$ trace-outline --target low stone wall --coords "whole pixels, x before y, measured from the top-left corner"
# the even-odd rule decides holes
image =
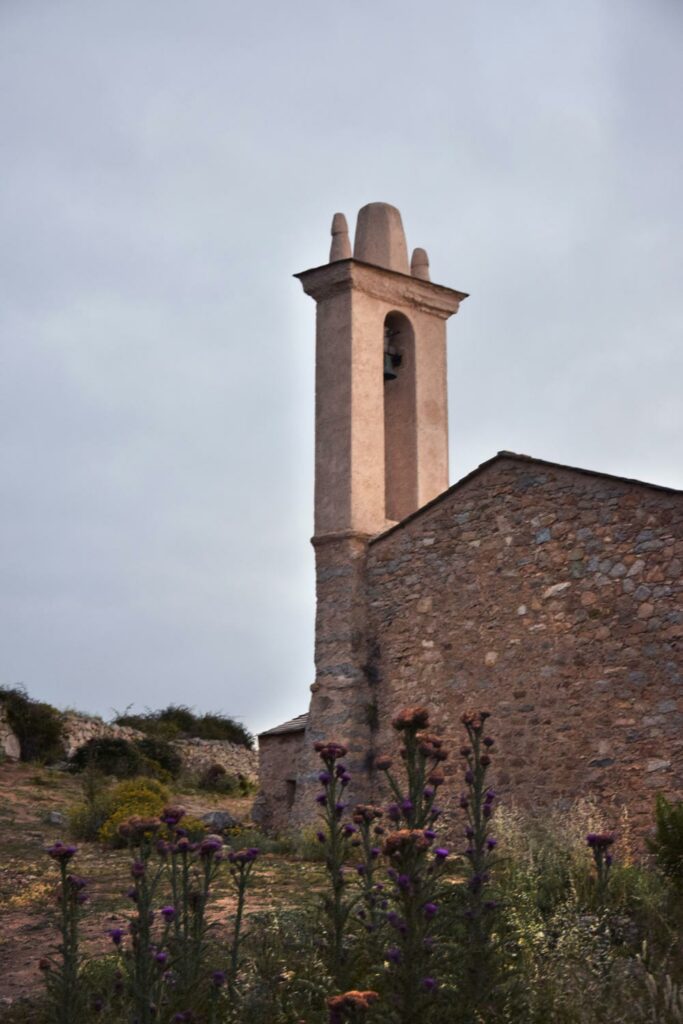
[[[216,740],[204,740],[196,738],[176,741],[172,744],[182,758],[184,770],[199,773],[216,764],[221,764],[231,776],[241,774],[253,782],[258,782],[258,753],[231,742]],[[79,714],[75,712],[67,712],[63,717],[64,754],[66,758],[72,757],[77,750],[94,738],[116,738],[131,741],[144,739],[145,733],[130,727],[106,723],[101,718]],[[9,726],[4,707],[0,703],[0,754],[9,760],[19,760],[21,755],[20,742]]]
[[[82,715],[75,712],[67,712],[64,717],[64,731],[65,753],[67,758],[71,758],[78,748],[86,744],[91,739],[104,737],[122,739],[130,741],[144,738],[144,733],[131,727],[108,724],[100,718]]]
[[[7,719],[7,715],[4,706],[0,703],[0,756],[12,761],[19,760],[21,751],[19,740],[12,730]]]
[[[175,741],[173,745],[183,759],[183,767],[188,771],[200,773],[213,765],[218,764],[225,768],[227,773],[233,775],[241,774],[253,782],[258,782],[258,753],[243,746],[220,740],[204,740],[198,738]]]

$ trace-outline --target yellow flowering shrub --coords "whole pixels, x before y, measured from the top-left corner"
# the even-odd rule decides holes
[[[146,817],[155,817],[161,814],[170,797],[167,787],[157,780],[149,777],[140,777],[134,779],[123,781],[114,786],[107,794],[108,806],[108,816],[100,828],[98,836],[101,841],[111,845],[123,844],[118,835],[118,826],[133,816]]]

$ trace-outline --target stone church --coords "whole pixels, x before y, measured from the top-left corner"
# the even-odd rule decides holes
[[[495,779],[502,796],[533,807],[561,805],[591,793],[615,816],[624,803],[637,831],[649,826],[656,792],[683,798],[683,491],[502,451],[449,488],[445,326],[467,295],[431,281],[426,251],[415,248],[410,262],[399,210],[379,202],[360,209],[352,252],[345,216],[334,215],[329,263],[296,275],[316,304],[316,447],[315,451],[316,671],[308,713],[259,735],[261,787],[254,814],[264,828],[278,829],[313,821],[318,763],[312,744],[319,739],[338,739],[349,747],[352,799],[371,799],[377,787],[373,757],[392,748],[391,715],[410,703],[429,706],[435,728],[460,746],[460,715],[467,706],[489,710],[496,743]],[[450,795],[457,800],[458,767],[453,757]]]

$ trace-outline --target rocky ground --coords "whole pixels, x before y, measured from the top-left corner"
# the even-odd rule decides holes
[[[23,764],[0,764],[0,976],[0,1020],[3,1008],[30,994],[42,984],[38,963],[40,958],[54,953],[57,942],[54,926],[57,867],[44,850],[57,839],[68,840],[68,830],[64,823],[70,807],[82,798],[79,778],[52,769]],[[73,863],[74,870],[88,880],[91,896],[83,924],[83,949],[90,954],[110,951],[107,929],[126,924],[130,905],[124,894],[129,884],[127,851],[112,851],[93,843],[78,842],[79,852]],[[250,912],[294,905],[304,889],[314,889],[320,877],[320,866],[291,856],[264,854],[259,864],[249,902]],[[179,790],[174,793],[174,801],[182,803],[194,817],[216,809],[225,810],[248,825],[252,798],[232,798]],[[212,904],[212,915],[220,929],[226,927],[233,904],[225,877]]]

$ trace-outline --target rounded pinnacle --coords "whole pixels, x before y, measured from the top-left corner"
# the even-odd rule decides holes
[[[335,213],[332,222],[331,230],[332,238],[329,261],[330,262],[351,258],[352,254],[347,222],[343,213]]]

